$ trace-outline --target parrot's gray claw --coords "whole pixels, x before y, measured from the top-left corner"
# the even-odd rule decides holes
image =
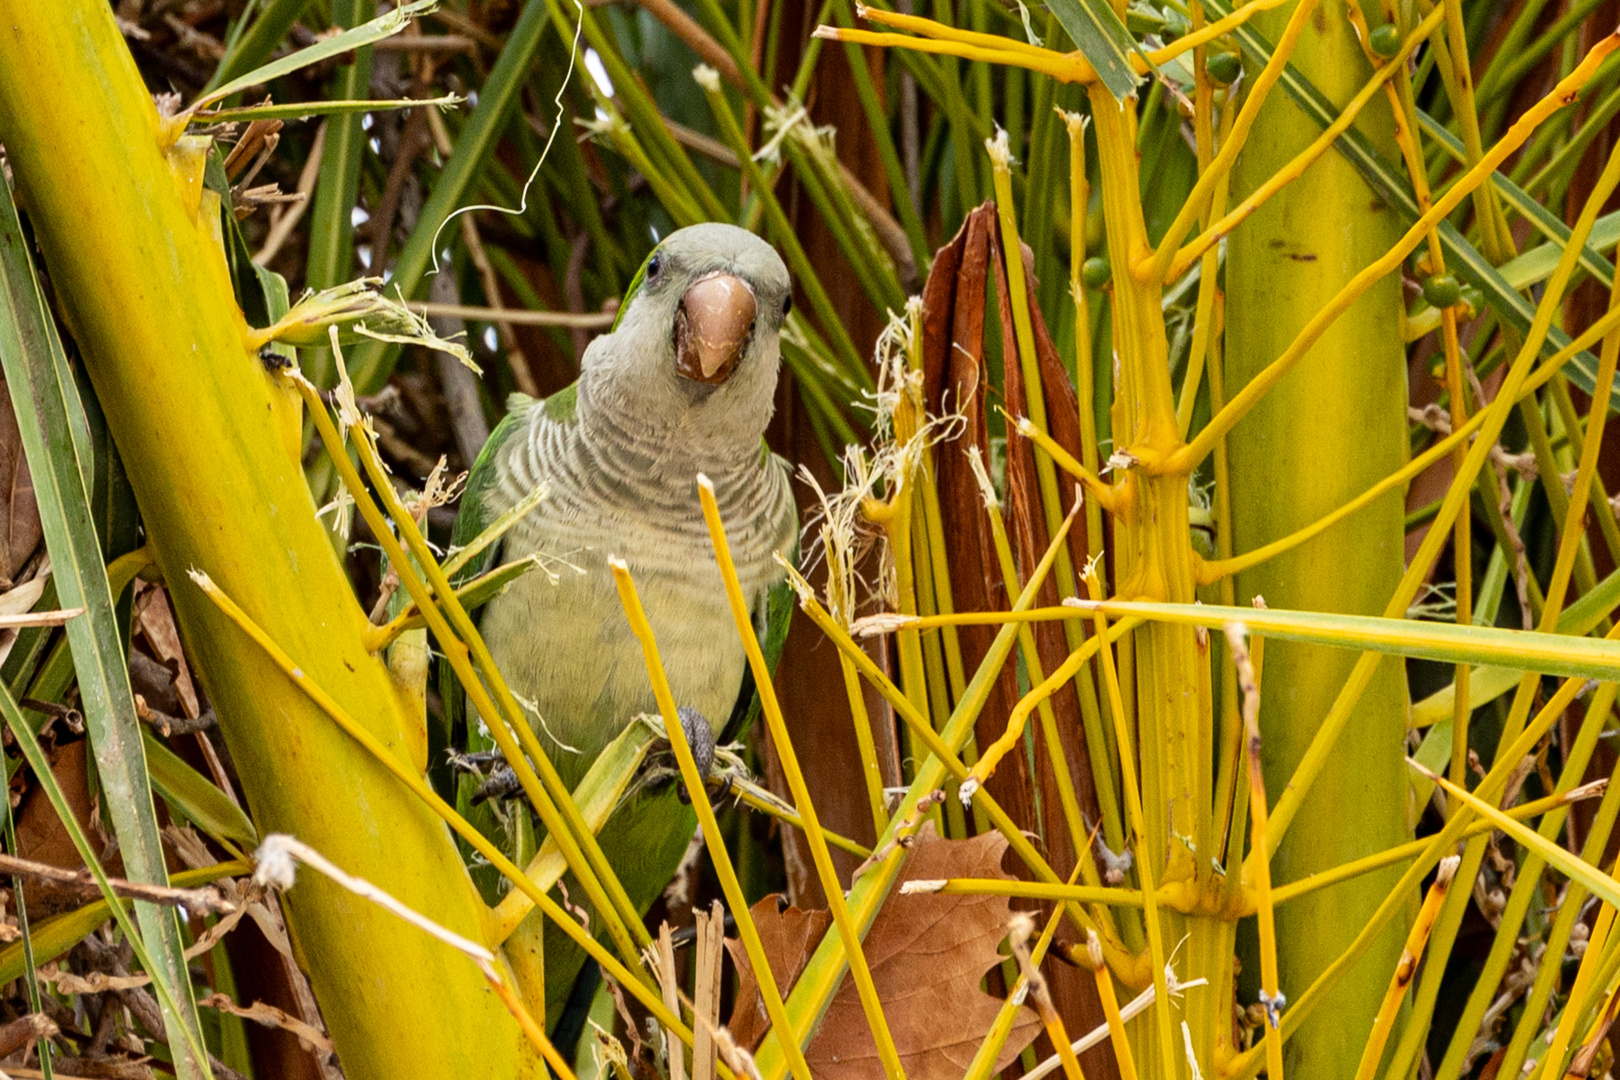
[[[482,782],[475,792],[472,799],[474,806],[489,799],[505,799],[520,791],[521,786],[515,774],[499,750],[464,753],[450,752],[448,756],[451,768],[458,773],[482,778]]]
[[[489,799],[505,799],[517,794],[522,788],[514,770],[503,761],[493,766],[488,776],[473,794],[472,802],[475,806]]]
[[[714,764],[716,747],[713,730],[706,717],[698,710],[689,706],[680,706],[676,712],[699,773],[706,781]],[[683,804],[691,804],[691,794],[683,782],[677,780],[677,796]],[[729,778],[726,785],[729,789]]]
[[[707,718],[695,708],[688,706],[680,706],[676,712],[701,777],[707,778],[714,763],[716,745],[713,730]]]

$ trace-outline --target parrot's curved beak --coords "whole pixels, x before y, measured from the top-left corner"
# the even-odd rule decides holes
[[[690,285],[683,296],[676,314],[674,336],[677,373],[702,384],[715,385],[723,383],[734,371],[750,338],[757,309],[757,304],[752,288],[743,280],[731,274],[717,271],[701,278]]]

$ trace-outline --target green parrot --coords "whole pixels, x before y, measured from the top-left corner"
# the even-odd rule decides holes
[[[632,283],[613,328],[585,349],[577,382],[543,401],[513,394],[509,413],[492,434],[471,470],[454,531],[454,544],[465,545],[499,515],[543,485],[547,494],[463,575],[536,554],[553,573],[530,572],[489,602],[481,613],[481,633],[512,692],[536,706],[535,731],[565,783],[575,788],[602,749],[639,713],[657,713],[640,645],[630,631],[607,560],[622,557],[635,579],[689,737],[697,750],[742,733],[757,710],[757,694],[730,611],[699,502],[697,476],[711,479],[758,637],[775,667],[793,604],[776,556],[796,553],[798,522],[787,463],[766,450],[763,436],[775,404],[781,327],[791,307],[791,280],[776,250],[746,230],[725,224],[702,224],[675,231],[657,245]],[[637,910],[644,913],[673,877],[697,825],[673,784],[644,788],[620,806],[599,833],[600,844]],[[549,924],[544,936],[547,1014],[554,1024],[585,959],[582,950]],[[445,689],[446,713],[462,712],[460,687]]]

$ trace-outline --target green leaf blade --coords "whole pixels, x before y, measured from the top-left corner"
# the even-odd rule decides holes
[[[72,417],[83,412],[68,363],[41,294],[10,192],[0,183],[0,356],[30,469],[57,593],[63,605],[86,610],[66,625],[86,723],[114,829],[131,880],[158,885],[169,883],[112,595],[94,523],[83,461],[88,448],[77,440]],[[177,1049],[196,1045],[200,1031],[175,912],[144,903],[136,905],[137,919],[161,966],[147,968],[159,987],[170,1044]],[[179,1075],[186,1080],[211,1076],[205,1053],[177,1054]],[[14,711],[7,716],[25,750],[33,738]],[[49,790],[48,765],[29,759],[41,781]],[[80,849],[86,863],[99,872],[87,842]],[[77,822],[65,820],[71,834]]]
[[[1141,78],[1130,63],[1130,54],[1136,50],[1136,42],[1123,22],[1105,0],[1047,0],[1046,5],[1115,99],[1120,102],[1133,94]]]

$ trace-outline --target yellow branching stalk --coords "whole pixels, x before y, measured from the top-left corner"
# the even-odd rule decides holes
[[[865,957],[858,928],[854,925],[790,736],[775,690],[771,671],[758,640],[735,567],[711,480],[700,474],[698,482],[700,500],[733,616],[754,678],[771,739],[802,822],[822,889],[850,963],[851,974],[886,1076],[900,1080],[905,1074]],[[720,833],[705,831],[705,837],[714,837],[710,844],[719,844]]]
[[[1461,859],[1454,855],[1441,860],[1435,881],[1427,893],[1419,913],[1409,933],[1401,956],[1365,1047],[1356,1075],[1358,1080],[1370,1080],[1375,1075],[1389,1035],[1396,1020],[1401,1003],[1417,971],[1417,965]]]
[[[706,777],[700,773],[680,721],[655,638],[627,566],[620,560],[610,558],[609,562],[633,633],[642,645],[652,687],[665,723],[666,733],[699,820],[711,858],[748,955],[773,1032],[778,1036],[795,1080],[811,1080],[795,1028],[787,1017],[783,998],[768,961],[731,858],[724,845],[706,785]]]

